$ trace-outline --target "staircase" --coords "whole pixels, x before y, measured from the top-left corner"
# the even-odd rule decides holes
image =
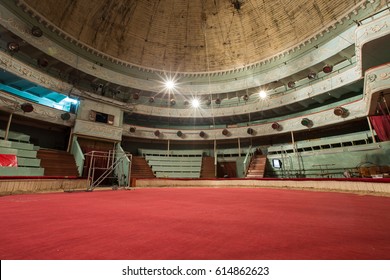
[[[55,150],[39,149],[37,154],[37,158],[41,159],[41,165],[44,169],[44,176],[74,176],[79,177],[79,175],[75,160],[73,155],[65,151]]]
[[[133,156],[132,158],[131,177],[134,178],[155,178],[155,175],[154,175],[152,170],[145,159],[146,158],[144,158],[140,156]]]
[[[261,155],[255,154],[252,159],[247,172],[246,178],[263,178],[264,176],[266,163],[266,159],[267,159],[265,155]]]
[[[202,164],[200,178],[216,178],[215,174],[214,157],[204,156],[202,159]]]

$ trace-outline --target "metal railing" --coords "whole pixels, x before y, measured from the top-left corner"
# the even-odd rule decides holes
[[[249,146],[249,147],[246,154],[245,158],[243,162],[244,168],[243,170],[244,174],[242,175],[246,176],[251,162],[254,154],[254,149],[253,151],[252,146]]]

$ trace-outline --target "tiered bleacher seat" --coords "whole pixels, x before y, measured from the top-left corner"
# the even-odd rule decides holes
[[[40,167],[40,161],[37,157],[37,149],[34,145],[29,143],[25,143],[25,140],[29,140],[29,136],[18,133],[9,133],[8,140],[0,140],[0,155],[12,155],[16,156],[17,162],[16,166],[0,166],[0,176],[40,176],[44,175],[44,169]]]
[[[200,175],[202,163],[202,151],[169,151],[169,156],[166,151],[158,150],[149,150],[143,149],[139,150],[140,154],[144,156],[149,165],[152,169],[157,178],[200,178]]]
[[[9,131],[8,135],[8,139],[6,140],[10,140],[20,142],[29,143],[30,141],[30,136],[22,133],[17,132]],[[0,139],[4,139],[5,137],[6,132],[5,131],[0,129]]]

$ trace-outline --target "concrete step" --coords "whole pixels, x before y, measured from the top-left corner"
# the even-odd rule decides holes
[[[0,147],[6,148],[10,148],[26,150],[34,150],[34,145],[29,143],[18,142],[5,140],[0,140]]]
[[[44,170],[43,168],[23,167],[0,167],[0,176],[43,176],[44,174]]]
[[[6,148],[0,147],[0,154],[10,154],[15,155],[19,157],[32,158],[36,158],[37,152],[38,151],[30,150],[21,150],[14,148]]]
[[[18,160],[18,166],[21,167],[21,166],[26,167],[40,167],[40,159],[34,158],[28,158],[18,157],[17,162]]]

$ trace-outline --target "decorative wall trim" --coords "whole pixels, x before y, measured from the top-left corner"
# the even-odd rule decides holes
[[[70,127],[74,126],[76,115],[74,114],[69,114],[70,118],[67,120],[63,120],[60,115],[64,113],[64,111],[42,105],[35,103],[33,103],[34,110],[29,113],[24,113],[20,106],[27,101],[20,98],[2,91],[0,91],[0,110],[6,111],[12,113],[25,116],[34,119],[67,126]]]
[[[52,77],[40,71],[33,67],[31,67],[26,64],[15,59],[11,56],[4,52],[0,52],[0,68],[12,73],[16,75],[33,83],[38,84],[46,88],[59,92],[68,92],[72,88],[70,84],[65,83],[58,79]]]
[[[249,126],[254,130],[254,135],[261,136],[267,136],[294,131],[301,131],[310,129],[301,125],[301,119],[307,117],[313,122],[313,128],[330,125],[334,125],[358,118],[363,118],[367,116],[372,108],[376,103],[374,97],[381,91],[390,89],[390,72],[387,65],[381,65],[366,72],[365,79],[364,97],[362,99],[342,105],[349,112],[348,116],[341,118],[333,113],[334,108],[330,108],[319,112],[309,114],[286,119],[279,119],[278,124],[285,129],[279,131],[272,128],[272,122],[253,125]],[[203,138],[199,136],[200,129],[196,130],[187,130],[181,129],[186,137],[181,140],[194,140],[200,141],[213,140],[221,140],[227,138],[222,133],[223,128],[218,129],[203,129],[207,136]],[[155,128],[142,127],[131,125],[123,125],[123,135],[127,136],[150,139],[157,139],[154,134]],[[248,125],[245,127],[229,127],[229,138],[235,139],[238,138],[245,138],[252,137],[247,134]],[[177,130],[171,129],[163,129],[159,128],[160,134],[159,139],[172,140],[180,140],[176,135]],[[135,127],[135,133],[129,133],[130,126]]]
[[[390,15],[388,14],[381,17],[361,26],[356,29],[355,34],[356,40],[355,47],[356,51],[355,51],[357,62],[357,70],[362,71],[362,49],[365,44],[376,39],[383,37],[390,34]]]
[[[226,107],[201,108],[201,109],[186,108],[180,109],[169,107],[162,107],[152,106],[145,104],[137,104],[134,109],[134,112],[146,115],[155,115],[167,117],[173,116],[181,118],[206,118],[219,117],[240,114],[246,114],[273,109],[283,106],[313,98],[319,97],[334,90],[355,82],[361,79],[359,71],[356,71],[356,66],[343,72],[334,74],[327,78],[317,82],[311,83],[296,89],[290,91],[286,94],[271,95],[268,99],[263,100],[259,99],[255,102],[248,102],[243,105],[238,106]]]
[[[105,124],[98,123],[94,122],[77,119],[75,123],[73,134],[86,136],[113,140],[120,142],[122,138],[122,132],[123,128],[121,127],[115,127]]]

